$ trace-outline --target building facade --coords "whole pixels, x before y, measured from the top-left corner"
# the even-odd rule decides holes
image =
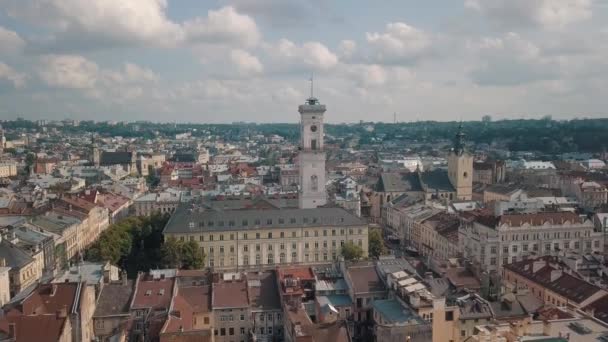
[[[603,251],[603,236],[601,232],[597,232],[592,221],[575,213],[567,212],[540,212],[532,214],[508,214],[500,216],[475,216],[467,219],[465,224],[461,225],[459,232],[460,247],[464,257],[481,271],[501,271],[504,265],[538,256],[551,255],[561,255],[565,253],[590,253]]]
[[[308,208],[314,208],[325,205],[327,200],[325,185],[326,173],[325,169],[324,134],[323,120],[326,109],[325,105],[320,104],[319,100],[314,98],[311,93],[311,97],[307,99],[305,104],[299,106],[299,112],[301,116],[300,128],[301,134],[301,150],[299,154],[299,172],[300,182],[299,207],[303,209]]]

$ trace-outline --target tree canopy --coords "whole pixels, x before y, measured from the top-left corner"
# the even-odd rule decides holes
[[[379,230],[370,230],[368,237],[368,243],[369,253],[370,257],[378,258],[380,256],[386,254],[386,249],[384,245],[381,233]]]
[[[343,245],[341,249],[341,253],[345,260],[348,261],[354,261],[358,260],[362,258],[364,253],[362,248],[359,246],[351,242],[348,242]]]

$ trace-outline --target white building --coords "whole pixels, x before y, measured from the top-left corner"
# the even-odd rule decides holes
[[[299,155],[299,169],[300,183],[299,206],[301,209],[312,208],[325,205],[327,200],[327,196],[325,188],[325,181],[326,177],[325,166],[326,155],[324,151],[324,132],[323,119],[326,108],[315,98],[311,96],[304,104],[299,106],[299,112],[301,115],[301,121],[300,125],[301,133],[301,151]]]
[[[593,222],[587,218],[571,212],[539,212],[523,214],[505,214],[501,216],[485,215],[474,215],[460,228],[459,237],[461,252],[465,258],[472,262],[475,267],[482,271],[501,271],[503,265],[533,257],[548,255],[556,256],[568,253],[576,253],[583,254],[603,251],[603,235],[595,227]]]
[[[17,163],[13,162],[1,162],[0,165],[0,178],[12,177],[17,175]]]

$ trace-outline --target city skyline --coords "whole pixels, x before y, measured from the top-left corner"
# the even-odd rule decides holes
[[[548,114],[557,119],[604,117],[608,101],[601,91],[607,88],[608,6],[593,0],[482,1],[466,0],[451,2],[435,0],[419,4],[413,1],[387,1],[370,8],[366,2],[246,0],[189,1],[139,0],[124,4],[119,1],[6,1],[0,13],[0,119],[60,119],[211,123],[252,122],[298,122],[297,106],[308,97],[310,73],[315,74],[315,94],[328,107],[329,123],[368,121],[392,122],[397,112],[397,121],[435,120],[439,121],[478,120],[487,113],[496,119],[540,118]]]

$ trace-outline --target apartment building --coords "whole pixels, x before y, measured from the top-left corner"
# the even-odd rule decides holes
[[[247,285],[247,281],[242,280],[224,281],[212,284],[212,304],[213,316],[215,324],[214,337],[216,342],[223,342],[238,341],[243,342],[247,340],[250,332],[250,328],[255,325],[251,324],[250,318],[249,301]]]
[[[4,178],[16,176],[17,174],[17,163],[13,162],[0,162],[0,178]]]
[[[197,241],[205,254],[207,266],[217,269],[248,268],[266,267],[279,264],[308,263],[325,263],[337,260],[340,254],[341,246],[348,242],[359,245],[366,256],[368,251],[368,227],[366,223],[343,208],[281,209],[275,207],[259,210],[245,210],[190,208],[183,205],[172,215],[163,232],[166,238],[173,237],[182,241]],[[222,206],[220,202],[214,205]],[[225,205],[230,205],[228,200]]]
[[[479,211],[475,212],[463,213],[466,223],[461,226],[459,234],[460,247],[464,257],[471,261],[476,269],[482,271],[501,271],[503,266],[512,263],[539,256],[572,253],[584,254],[603,251],[603,234],[596,230],[592,221],[586,217],[570,212],[541,212],[526,214],[508,214],[497,216]]]

